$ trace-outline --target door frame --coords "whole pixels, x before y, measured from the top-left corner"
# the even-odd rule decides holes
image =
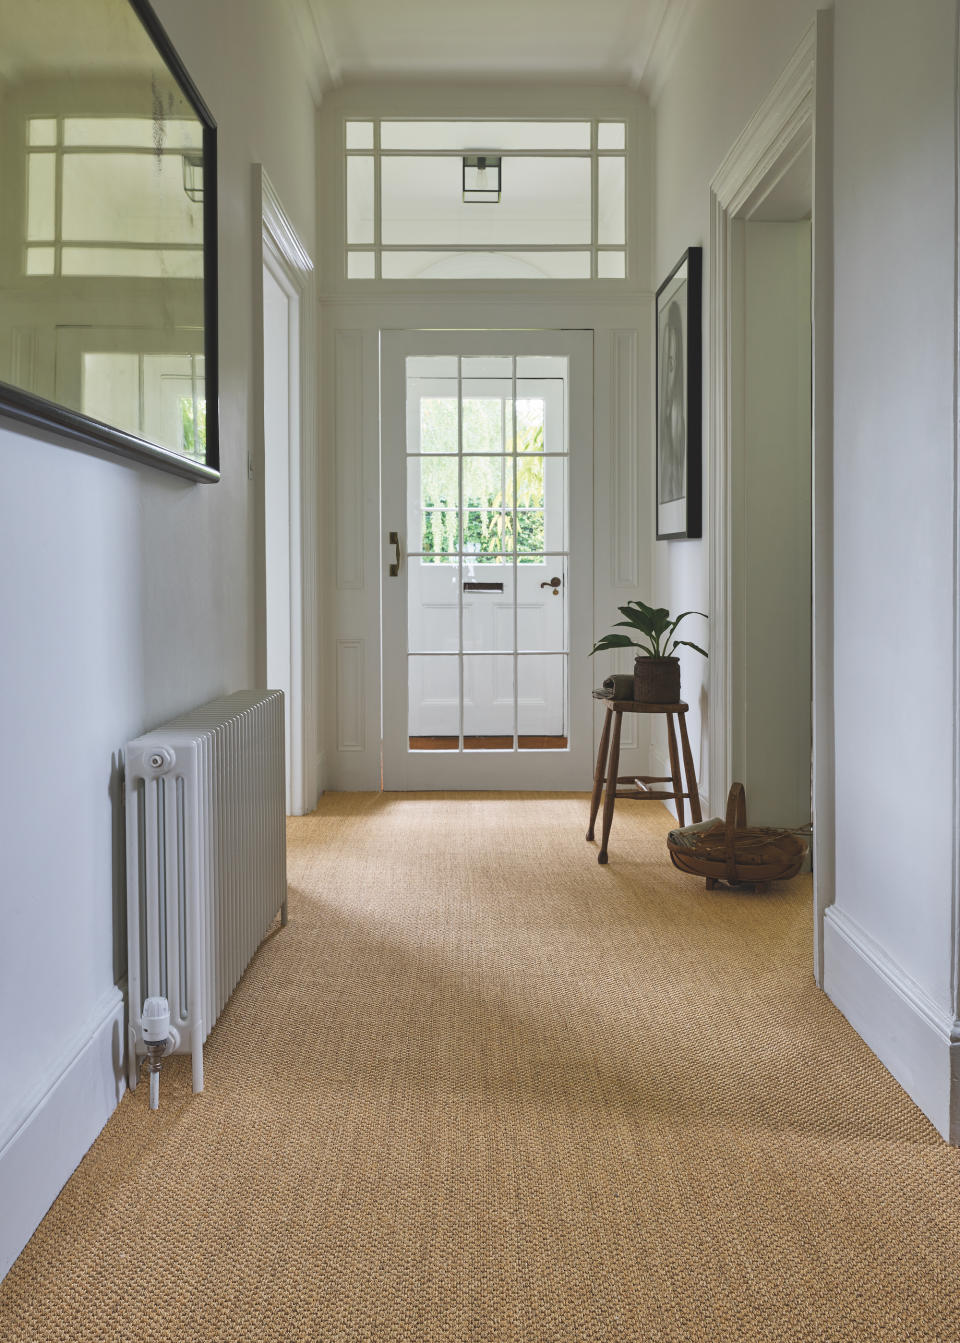
[[[394,603],[396,579],[388,571],[396,556],[387,538],[395,523],[381,505],[397,474],[402,481],[402,451],[405,440],[405,356],[451,353],[467,356],[491,354],[491,338],[515,354],[565,355],[570,358],[568,435],[569,453],[568,500],[576,499],[582,517],[590,517],[589,536],[576,536],[570,526],[567,595],[571,637],[577,628],[590,637],[593,629],[593,508],[594,334],[592,330],[459,330],[383,329],[380,333],[380,474],[381,496],[380,530],[381,707],[381,777],[384,788],[395,790],[434,788],[457,790],[518,788],[526,790],[543,789],[543,775],[562,758],[561,782],[548,791],[589,788],[593,766],[592,666],[569,646],[567,695],[569,746],[567,750],[510,752],[510,780],[503,780],[505,752],[408,752],[405,731],[388,740],[388,724],[407,724],[407,676],[386,674],[388,630],[398,643],[406,627],[405,554],[401,554],[401,604]],[[397,437],[392,439],[385,421],[391,405],[396,408]],[[400,502],[401,537],[406,537],[406,499]],[[466,760],[471,777],[464,778]]]
[[[315,378],[316,346],[316,306],[314,266],[261,163],[253,165],[254,214],[260,221],[254,247],[254,346],[253,369],[254,426],[257,460],[247,460],[247,478],[260,480],[256,522],[256,672],[259,685],[266,684],[266,532],[264,474],[265,466],[263,321],[264,317],[263,273],[266,266],[297,309],[299,341],[290,358],[289,517],[290,626],[290,756],[287,767],[289,813],[299,816],[315,809],[321,785],[321,763],[318,752],[317,675],[319,656],[319,586],[317,528],[318,459]]]
[[[823,920],[835,892],[835,784],[833,686],[833,482],[832,100],[832,12],[820,11],[783,75],[736,142],[710,185],[710,230],[709,387],[712,425],[708,495],[712,711],[709,723],[710,796],[715,805],[729,787],[733,715],[731,473],[737,397],[734,381],[740,366],[736,324],[738,223],[768,195],[802,153],[811,152],[813,164],[812,256],[813,481],[812,486],[812,782],[814,918],[814,975],[819,986],[823,984]]]

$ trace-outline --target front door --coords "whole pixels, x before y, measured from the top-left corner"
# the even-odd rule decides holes
[[[385,333],[382,342],[382,520],[385,543],[382,589],[383,643],[383,778],[385,788],[583,788],[589,786],[592,748],[589,653],[592,618],[592,336],[583,332],[511,333]]]

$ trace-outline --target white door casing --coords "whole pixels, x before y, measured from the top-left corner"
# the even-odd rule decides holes
[[[253,167],[253,189],[262,224],[257,236],[257,277],[254,329],[256,343],[254,400],[258,418],[259,462],[249,461],[248,474],[262,476],[258,530],[259,567],[257,677],[261,685],[278,676],[286,693],[288,809],[293,815],[312,811],[322,786],[317,703],[320,659],[316,489],[317,485],[316,401],[314,364],[316,351],[315,284],[313,264],[260,164]],[[270,341],[283,343],[283,350],[265,348]]]

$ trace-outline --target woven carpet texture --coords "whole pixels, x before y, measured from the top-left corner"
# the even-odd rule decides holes
[[[268,935],[207,1043],[205,1093],[191,1096],[189,1059],[172,1059],[163,1069],[160,1112],[150,1114],[145,1084],[124,1099],[0,1288],[2,1343],[586,1343],[868,1343],[960,1340],[960,1152],[948,1147],[812,981],[810,878],[774,886],[768,895],[706,889],[669,866],[664,841],[671,819],[657,803],[617,808],[607,868],[585,840],[586,797],[505,794],[339,795],[289,826],[290,926]]]

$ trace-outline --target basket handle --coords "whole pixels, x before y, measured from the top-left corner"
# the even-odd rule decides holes
[[[725,823],[725,851],[728,882],[734,883],[738,880],[735,857],[735,831],[746,827],[746,813],[745,790],[742,783],[734,782],[731,786],[728,796]]]

